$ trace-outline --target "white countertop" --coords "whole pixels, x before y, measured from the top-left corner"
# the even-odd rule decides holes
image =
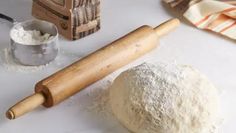
[[[41,107],[30,113],[14,121],[10,121],[5,118],[5,112],[11,105],[32,93],[35,83],[76,60],[94,51],[112,41],[120,37],[126,33],[142,25],[146,24],[154,26],[172,17],[172,16],[163,6],[159,0],[102,0],[102,29],[98,32],[90,36],[80,40],[71,42],[61,38],[60,45],[63,52],[60,59],[41,70],[34,72],[18,72],[6,69],[2,61],[0,61],[0,133],[91,133],[128,133],[128,131],[124,128],[115,120],[106,120],[92,112],[86,110],[87,103],[91,102],[93,98],[87,95],[92,89],[101,88],[103,84],[109,79],[104,79],[89,87],[85,90],[59,105],[49,109]],[[175,61],[179,63],[189,64],[194,66],[207,75],[212,82],[221,90],[222,104],[223,124],[219,131],[223,133],[235,133],[236,127],[236,81],[236,43],[216,35],[199,30],[183,23],[176,31],[161,39],[161,43],[160,47],[149,54],[129,66],[132,66],[145,61],[155,62],[162,61]],[[0,0],[0,12],[14,17],[19,21],[23,21],[31,18],[31,0]],[[9,26],[6,24],[0,24],[0,51],[9,46]]]

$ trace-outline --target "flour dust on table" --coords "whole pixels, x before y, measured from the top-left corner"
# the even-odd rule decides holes
[[[41,70],[47,66],[48,65],[36,66],[26,66],[19,64],[16,62],[14,60],[12,56],[11,51],[7,48],[6,48],[0,51],[0,55],[1,53],[0,57],[2,61],[2,65],[5,66],[3,67],[10,71],[15,72],[33,72]]]
[[[75,60],[80,58],[79,55],[71,53],[65,50],[61,49],[58,56],[55,60],[48,64],[39,66],[28,66],[22,65],[16,62],[12,56],[11,51],[10,52],[9,48],[4,48],[6,49],[0,50],[0,65],[1,65],[7,70],[11,72],[29,73],[35,72],[43,70],[48,67],[62,68],[68,65]]]
[[[112,79],[111,76],[107,76],[105,80],[99,81],[100,87],[97,87],[90,90],[87,94],[88,98],[91,99],[92,102],[87,105],[85,109],[85,110],[95,114],[101,118],[106,120],[110,120],[114,118],[113,117],[111,109],[109,103],[109,87],[110,87],[112,83]]]

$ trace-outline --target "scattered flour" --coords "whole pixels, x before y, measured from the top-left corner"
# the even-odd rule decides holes
[[[12,30],[10,34],[13,40],[18,43],[26,45],[36,45],[48,42],[48,41],[53,39],[55,37],[47,33],[44,33],[44,35],[41,31],[33,30],[26,30],[21,26],[19,26],[13,29]]]
[[[8,48],[4,48],[6,49],[0,50],[0,65],[1,65],[9,71],[12,72],[30,73],[39,71],[49,67],[53,67],[55,69],[60,69],[66,66],[79,59],[80,57],[80,55],[67,52],[68,51],[62,50],[60,51],[57,58],[53,61],[48,64],[39,66],[27,66],[16,63],[13,58],[9,49]]]
[[[111,87],[109,98],[112,111],[118,120],[131,131],[137,133],[217,133],[217,125],[219,121],[219,98],[217,89],[209,82],[207,78],[198,71],[190,66],[182,65],[160,63],[155,65],[151,64],[143,64],[126,71],[116,78]]]
[[[114,118],[113,116],[109,102],[109,87],[111,86],[112,82],[111,83],[111,78],[105,78],[107,79],[102,82],[104,83],[100,83],[102,87],[94,88],[88,93],[87,92],[87,96],[91,99],[91,103],[87,106],[86,107],[85,109],[90,112],[94,113],[98,116],[99,116],[103,119],[109,120]]]
[[[9,49],[7,48],[5,49],[4,49],[1,51],[0,52],[1,55],[0,55],[2,63],[2,64],[7,70],[17,72],[33,72],[41,70],[47,66],[48,64],[47,65],[37,66],[26,66],[16,63],[13,58]]]

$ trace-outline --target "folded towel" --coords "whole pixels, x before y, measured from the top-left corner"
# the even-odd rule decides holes
[[[201,29],[209,30],[220,34],[230,38],[236,40],[236,1],[234,0],[182,0],[164,0],[164,2],[168,3],[171,7],[175,8],[178,12],[182,13],[184,17],[188,20],[195,26]]]

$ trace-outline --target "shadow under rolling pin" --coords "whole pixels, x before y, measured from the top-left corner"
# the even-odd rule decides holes
[[[159,37],[163,36],[175,29],[180,23],[178,19],[172,19],[165,22],[155,28],[148,26],[143,26],[119,39],[113,42],[105,47],[100,49],[84,58],[57,72],[54,74],[36,84],[35,89],[35,94],[32,95],[24,99],[9,109],[6,113],[6,117],[10,119],[15,119],[19,117],[41,105],[43,105],[46,107],[51,107],[59,103],[80,91],[87,86],[99,80],[118,69],[152,50],[157,47],[159,41]]]

